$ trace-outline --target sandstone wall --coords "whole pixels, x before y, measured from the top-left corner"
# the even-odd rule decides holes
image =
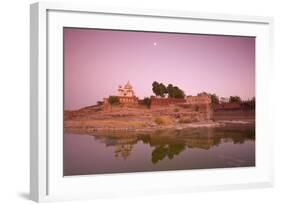
[[[157,98],[152,96],[151,99],[151,107],[160,106],[166,106],[170,105],[175,104],[185,103],[187,101],[184,99],[168,98]]]
[[[213,119],[216,121],[221,120],[255,120],[255,111],[253,110],[249,110],[245,111],[241,110],[232,110],[228,111],[224,110],[219,110],[221,111],[214,111],[213,115]]]

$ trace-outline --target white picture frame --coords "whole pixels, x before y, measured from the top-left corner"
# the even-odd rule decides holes
[[[98,8],[93,5],[62,3],[53,3],[40,2],[31,5],[30,16],[30,93],[30,117],[31,121],[30,134],[30,198],[35,201],[47,201],[120,196],[124,196],[144,194],[175,193],[193,191],[217,190],[273,186],[273,134],[270,128],[270,120],[273,114],[262,108],[270,106],[270,96],[272,69],[273,19],[269,17],[247,16],[179,11],[165,11],[117,8]],[[62,131],[62,96],[63,92],[62,85],[63,80],[62,73],[62,37],[61,33],[64,26],[105,28],[135,30],[162,31],[170,31],[211,34],[238,35],[248,35],[255,36],[257,40],[256,55],[256,94],[257,98],[256,113],[256,168],[215,169],[135,173],[69,177],[64,178],[61,171],[62,163],[62,143],[61,139]]]

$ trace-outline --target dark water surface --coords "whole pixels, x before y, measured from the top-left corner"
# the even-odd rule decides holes
[[[147,171],[181,170],[188,169],[220,168],[233,167],[242,167],[255,166],[255,131],[254,126],[237,125],[231,126],[212,128],[192,128],[181,130],[167,130],[155,131],[150,133],[124,132],[116,132],[91,135],[65,133],[64,138],[64,176],[97,174],[110,173],[119,173]]]

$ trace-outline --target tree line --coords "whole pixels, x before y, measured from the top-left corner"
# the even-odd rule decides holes
[[[164,97],[167,95],[171,98],[177,98],[181,99],[185,97],[185,95],[184,91],[177,86],[171,85],[173,84],[168,84],[168,86],[166,86],[162,83],[160,83],[156,81],[155,80],[152,84],[152,89],[153,93],[157,96]]]
[[[255,104],[255,97],[254,97],[251,99],[244,101],[242,101],[241,97],[237,96],[230,96],[229,99],[229,103],[246,103]]]

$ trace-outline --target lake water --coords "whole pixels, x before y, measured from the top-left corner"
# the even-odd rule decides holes
[[[117,132],[98,134],[93,135],[65,133],[64,138],[64,176],[112,173],[122,173],[133,172],[154,171],[177,170],[214,168],[241,167],[255,166],[255,131],[254,126],[237,125],[231,126],[212,128],[192,128],[181,130],[161,130],[148,133],[124,132]]]

